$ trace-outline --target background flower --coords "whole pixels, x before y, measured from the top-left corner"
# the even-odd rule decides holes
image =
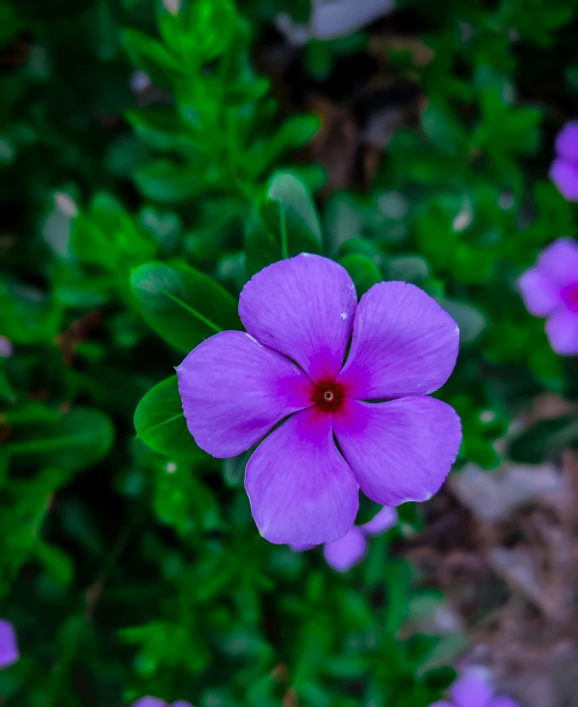
[[[345,572],[362,560],[367,551],[367,540],[368,536],[381,534],[396,525],[398,521],[398,515],[395,508],[384,506],[370,521],[359,526],[354,526],[340,539],[331,543],[326,543],[323,548],[324,556],[329,565],[338,571]]]
[[[170,704],[159,698],[147,696],[139,699],[134,703],[132,707],[195,707],[190,703],[186,701],[179,700]]]
[[[445,700],[439,701],[431,705],[431,707],[520,707],[515,701],[508,697],[502,696],[496,696],[489,671],[483,668],[473,667],[466,670],[462,676],[457,679],[450,689],[451,701]]]
[[[566,124],[557,137],[555,147],[557,155],[551,167],[550,174],[551,178],[565,198],[571,201],[578,201],[578,120],[574,120]]]
[[[546,332],[552,348],[560,355],[578,355],[578,244],[571,239],[561,238],[550,245],[541,254],[536,265],[524,273],[519,282],[521,293],[529,312],[534,315],[547,318]]]
[[[19,659],[19,653],[16,636],[15,632],[12,625],[8,621],[0,619],[0,668],[8,667],[14,663]]]

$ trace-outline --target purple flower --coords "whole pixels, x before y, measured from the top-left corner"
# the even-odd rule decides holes
[[[360,526],[352,526],[344,536],[337,540],[324,545],[324,555],[327,563],[339,572],[345,572],[364,558],[367,548],[367,536],[381,534],[396,525],[398,521],[397,511],[393,508],[384,506],[373,519]],[[313,549],[313,545],[291,545],[291,549],[296,552],[300,552]]]
[[[555,146],[557,156],[552,164],[550,172],[550,177],[556,185],[563,196],[570,201],[578,201],[578,119],[567,123],[558,135]]]
[[[134,703],[132,707],[194,707],[189,702],[181,700],[176,701],[170,705],[162,699],[153,697],[143,697]]]
[[[19,653],[15,631],[12,626],[8,621],[0,619],[0,669],[3,668],[8,667],[18,661],[19,657]]]
[[[578,355],[578,244],[567,238],[561,238],[550,245],[541,253],[536,266],[525,272],[518,283],[528,311],[533,315],[547,318],[546,332],[553,350],[560,355]]]
[[[7,358],[11,356],[13,351],[12,343],[9,339],[4,336],[0,335],[0,358]]]
[[[434,703],[429,707],[520,707],[517,703],[508,697],[501,696],[495,697],[492,682],[488,671],[482,668],[474,667],[468,669],[461,677],[456,680],[450,689],[451,701],[444,700]]]
[[[454,462],[461,439],[461,422],[452,407],[427,395],[442,386],[455,366],[459,333],[456,323],[435,301],[417,287],[401,282],[384,282],[371,287],[358,304],[354,285],[346,270],[333,261],[316,255],[305,254],[267,266],[246,284],[240,296],[239,315],[248,333],[231,330],[214,335],[192,351],[177,370],[179,389],[189,430],[200,447],[217,458],[239,455],[270,433],[252,455],[246,467],[245,485],[260,534],[273,543],[306,546],[339,540],[352,526],[358,511],[358,488],[380,505],[395,506],[410,500],[424,501],[439,489]],[[349,339],[352,343],[344,365]]]
[[[393,508],[384,506],[372,520],[360,526],[352,526],[348,532],[341,538],[333,542],[324,544],[324,556],[328,564],[337,571],[346,572],[363,559],[367,550],[367,536],[382,534],[397,524],[398,518],[397,511]]]

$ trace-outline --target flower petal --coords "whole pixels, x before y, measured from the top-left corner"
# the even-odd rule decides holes
[[[192,704],[187,701],[179,700],[173,703],[172,703],[171,707],[194,707]]]
[[[15,631],[12,626],[8,621],[0,619],[0,668],[4,668],[9,666],[18,661],[19,657],[19,653]]]
[[[522,275],[519,281],[519,285],[523,300],[528,311],[535,316],[544,317],[554,311],[561,304],[560,287],[549,276],[537,268],[531,268]]]
[[[561,157],[569,161],[578,163],[578,120],[569,121],[558,134],[555,144],[556,153]]]
[[[451,702],[444,700],[440,701],[438,701],[429,706],[431,707],[456,707]]]
[[[303,546],[335,541],[344,535],[353,525],[358,509],[358,485],[351,470],[337,449],[333,440],[331,414],[320,411],[316,408],[310,408],[294,414],[262,442],[248,462],[245,481],[245,486],[250,499],[253,516],[262,536],[273,543]]]
[[[141,698],[136,702],[134,703],[132,707],[168,707],[165,701],[155,697],[146,696],[146,697]]]
[[[559,238],[547,247],[540,255],[537,266],[539,270],[556,283],[562,287],[578,282],[578,243],[569,238]]]
[[[357,304],[355,288],[345,268],[330,260],[316,255],[302,254],[293,258],[275,263],[256,274],[245,286],[240,296],[239,313],[246,330],[262,343],[288,356],[302,366],[314,381],[333,380],[341,368],[352,327]]]
[[[375,404],[348,400],[334,416],[334,431],[343,454],[353,470],[362,491],[370,498],[378,503],[395,507],[407,501],[425,501],[438,491],[455,460],[461,440],[461,422],[453,408],[439,400],[423,396],[416,396]]]
[[[385,532],[395,526],[399,520],[397,511],[395,508],[388,506],[384,506],[371,520],[360,526],[360,527],[365,534],[370,535],[380,534]]]
[[[553,350],[560,355],[578,355],[578,313],[570,311],[566,309],[560,309],[550,316],[546,323],[546,332]]]
[[[351,348],[347,361],[338,379],[344,386],[348,397],[359,399],[391,398],[409,395],[424,395],[436,390],[444,384],[455,366],[459,343],[459,332],[457,324],[433,299],[416,286],[401,282],[384,282],[373,286],[362,298],[358,306],[354,324]]]
[[[473,667],[467,670],[450,688],[450,693],[456,707],[488,707],[493,694],[493,688],[489,673],[485,668]]]
[[[569,201],[578,201],[578,165],[561,158],[556,158],[551,166],[549,176],[565,199]]]
[[[333,542],[324,544],[324,556],[328,564],[337,571],[342,572],[346,572],[363,559],[367,548],[367,541],[365,536],[359,527],[353,526],[344,536]]]
[[[519,703],[515,701],[511,698],[506,696],[500,696],[493,699],[490,703],[489,707],[520,707]]]
[[[177,369],[179,390],[188,427],[199,446],[214,457],[222,458],[234,456],[246,450],[261,439],[276,423],[291,413],[311,405],[313,386],[306,374],[293,363],[276,352],[262,345],[245,332],[227,331],[212,336],[194,349]]]

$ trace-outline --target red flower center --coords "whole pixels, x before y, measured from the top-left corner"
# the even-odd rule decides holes
[[[334,412],[340,408],[343,402],[344,392],[341,385],[333,381],[323,381],[316,385],[313,394],[313,402],[326,411]]]

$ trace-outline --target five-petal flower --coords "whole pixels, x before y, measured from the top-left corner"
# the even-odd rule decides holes
[[[485,669],[480,667],[470,667],[453,684],[450,689],[451,701],[444,700],[434,703],[429,707],[519,707],[518,703],[506,696],[496,696],[489,672]]]
[[[528,311],[535,316],[547,318],[546,332],[553,350],[560,355],[578,355],[578,244],[569,238],[560,238],[547,247],[541,254],[535,267],[529,269],[521,277],[519,283],[521,293]]]
[[[440,488],[454,461],[461,441],[460,418],[448,404],[426,396],[444,384],[455,366],[459,335],[457,324],[434,300],[416,286],[401,282],[382,282],[371,288],[358,303],[354,285],[345,268],[321,256],[303,254],[266,267],[246,284],[240,296],[239,313],[247,332],[227,331],[212,336],[194,349],[177,369],[180,393],[189,430],[201,448],[218,459],[242,453],[266,436],[247,463],[245,483],[255,521],[262,536],[274,543],[306,546],[339,540],[352,527],[358,510],[358,489],[380,505],[396,506],[408,500],[425,501]]]

